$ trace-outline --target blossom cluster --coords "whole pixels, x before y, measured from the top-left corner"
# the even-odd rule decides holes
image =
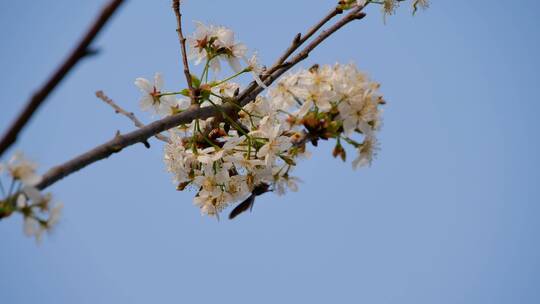
[[[395,13],[401,2],[403,2],[406,0],[340,0],[339,3],[339,7],[345,10],[350,9],[354,7],[361,6],[363,7],[369,4],[377,4],[381,5],[381,9],[383,14],[384,21],[386,22],[386,16],[395,14]],[[412,11],[414,15],[419,9],[427,9],[430,4],[429,0],[412,0]]]
[[[190,42],[191,54],[197,54],[196,61],[206,60],[201,79],[194,77],[194,86],[198,93],[193,102],[197,107],[217,107],[222,112],[220,116],[203,120],[197,119],[190,123],[170,130],[170,142],[165,146],[164,159],[167,169],[172,175],[178,190],[192,189],[196,192],[194,203],[200,207],[202,213],[216,216],[231,204],[268,191],[284,194],[287,190],[296,191],[298,179],[291,175],[299,159],[309,157],[308,144],[317,145],[319,140],[335,140],[334,156],[346,161],[346,144],[356,150],[356,158],[351,162],[354,169],[371,163],[378,148],[376,136],[381,124],[381,107],[385,102],[378,92],[379,84],[373,82],[353,64],[318,65],[285,75],[263,95],[259,95],[255,100],[242,107],[234,100],[242,86],[232,81],[239,74],[251,71],[249,66],[233,76],[220,81],[208,81],[208,68],[213,60],[223,55],[227,60],[238,59],[247,49],[234,40],[225,28],[198,24],[197,32]],[[154,85],[150,86],[148,81],[140,78],[135,81],[143,92],[142,105],[151,105],[157,114],[169,115],[186,109],[189,105],[185,96],[189,96],[185,90],[174,92],[161,92],[162,81],[158,73]],[[243,52],[233,52],[237,46]],[[162,111],[163,105],[170,110]],[[227,47],[228,51],[217,51]]]
[[[0,163],[0,204],[0,219],[7,217],[14,213],[20,213],[24,219],[24,233],[28,236],[35,237],[38,242],[45,231],[50,231],[59,221],[63,204],[54,202],[50,193],[42,194],[36,187],[42,180],[42,176],[36,173],[37,164],[25,158],[23,154],[19,152],[11,157],[6,163]],[[2,175],[8,180],[9,188],[2,182]]]

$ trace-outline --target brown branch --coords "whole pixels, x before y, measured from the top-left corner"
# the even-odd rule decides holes
[[[133,112],[129,112],[125,110],[117,104],[102,91],[98,91],[95,93],[98,98],[110,106],[114,109],[116,113],[120,114],[125,116],[133,122],[135,126],[139,128],[142,128],[146,125],[140,121],[135,115]],[[168,137],[158,133],[158,134],[155,135],[156,138],[164,142],[169,143],[170,141]]]
[[[281,67],[282,65],[287,59],[290,55],[294,53],[300,46],[310,38],[321,28],[328,22],[336,16],[342,13],[344,11],[338,7],[336,7],[331,11],[324,17],[315,25],[309,29],[307,33],[303,35],[300,33],[297,34],[288,48],[266,73],[267,74],[271,74]]]
[[[186,39],[183,34],[182,27],[182,15],[180,11],[180,0],[172,0],[172,7],[176,17],[177,23],[177,29],[176,29],[178,36],[181,48],[182,58],[183,64],[183,68],[187,83],[190,94],[192,104],[197,104],[195,91],[193,87],[191,74],[189,69],[189,65],[187,57],[186,46]]]
[[[106,158],[115,153],[118,153],[126,147],[139,143],[143,143],[151,137],[158,133],[168,130],[182,124],[187,124],[196,119],[205,119],[220,115],[223,110],[215,107],[204,107],[202,108],[195,108],[175,115],[169,116],[126,134],[116,134],[114,138],[58,166],[52,168],[44,174],[42,182],[36,186],[39,189],[43,189],[51,185],[61,179],[93,163]]]
[[[319,29],[336,16],[344,11],[338,7],[336,7],[331,11],[316,24],[309,29],[306,34],[303,35],[299,32],[294,38],[290,45],[285,51],[267,71],[264,71],[262,75],[260,75],[261,80],[263,80],[270,75],[283,66],[283,64],[288,57],[292,54],[304,43],[316,33]],[[250,93],[254,90],[260,86],[253,80],[244,91],[241,96],[241,97],[246,95]]]
[[[82,58],[93,55],[97,52],[89,47],[90,45],[99,32],[117,9],[123,2],[123,0],[111,0],[102,10],[100,14],[72,52],[58,68],[54,73],[40,89],[33,94],[23,110],[4,134],[0,142],[0,157],[17,139],[18,135],[31,118],[36,111],[48,96],[65,77]]]
[[[51,185],[61,179],[93,163],[106,158],[115,153],[119,152],[126,147],[139,143],[143,143],[149,138],[157,134],[175,127],[182,124],[187,124],[191,122],[195,119],[206,119],[210,117],[218,117],[226,113],[233,113],[238,110],[237,105],[227,104],[222,107],[207,107],[199,108],[194,105],[192,108],[184,112],[167,117],[149,124],[144,127],[123,135],[118,134],[111,140],[84,153],[65,163],[53,168],[46,172],[41,183],[36,187],[43,189]],[[265,79],[265,83],[269,85],[293,66],[308,57],[309,53],[330,36],[345,25],[356,19],[362,19],[365,15],[362,11],[363,7],[356,7],[349,13],[328,29],[324,31],[301,51],[282,67]],[[240,105],[244,105],[252,101],[263,89],[259,88],[250,93],[244,93],[243,97],[239,97],[237,101]]]
[[[321,34],[311,42],[301,51],[290,60],[286,62],[278,69],[273,73],[265,78],[264,83],[269,86],[282,75],[294,66],[308,57],[310,52],[312,51],[325,40],[344,26],[355,20],[359,20],[365,17],[365,13],[361,10],[366,6],[360,6],[354,8],[346,15],[329,28],[321,32]],[[265,89],[259,86],[252,90],[246,89],[239,95],[238,100],[239,104],[243,106],[251,101]]]

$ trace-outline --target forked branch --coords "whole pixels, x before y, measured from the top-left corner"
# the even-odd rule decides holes
[[[109,97],[102,91],[97,91],[96,93],[96,97],[97,97],[105,103],[112,107],[115,111],[115,112],[124,116],[131,120],[135,126],[139,128],[142,128],[146,125],[140,121],[135,115],[133,112],[129,112],[125,110],[117,104]],[[166,143],[169,143],[169,138],[159,133],[155,135],[156,138]]]
[[[124,135],[118,134],[111,140],[84,153],[65,163],[55,167],[46,172],[41,183],[36,187],[43,189],[51,185],[61,179],[93,163],[108,157],[113,154],[119,152],[126,147],[139,143],[144,143],[151,137],[182,124],[187,124],[191,122],[195,119],[204,119],[238,111],[237,104],[226,104],[225,106],[199,108],[195,107],[181,113],[169,116]],[[358,19],[362,19],[366,15],[362,12],[363,6],[359,6],[350,10],[350,12],[329,28],[323,31],[311,42],[292,58],[266,77],[264,81],[266,85],[270,85],[278,78],[292,67],[303,60],[308,57],[309,53],[329,37],[348,23]],[[253,90],[246,89],[241,93],[237,99],[238,104],[244,105],[252,101],[263,89],[259,87]],[[315,27],[316,29],[311,35],[323,25]],[[324,18],[324,20],[335,13],[332,13]],[[285,54],[289,53],[291,48],[290,46]],[[173,0],[173,5],[179,1]],[[309,38],[309,34],[305,36]]]

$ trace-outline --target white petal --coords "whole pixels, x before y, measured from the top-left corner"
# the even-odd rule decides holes
[[[229,56],[227,56],[226,59],[232,69],[237,73],[239,73],[241,70],[242,72],[242,67],[238,58],[233,57]]]
[[[143,93],[152,93],[153,91],[153,86],[147,79],[143,78],[137,78],[134,83]]]
[[[343,122],[344,133],[347,135],[349,135],[355,130],[357,126],[357,122],[355,118],[353,117],[347,117]]]
[[[162,89],[163,85],[163,79],[161,73],[157,72],[159,73],[155,73],[154,78],[154,86],[158,92],[159,91]]]
[[[24,185],[29,186],[34,186],[38,184],[42,181],[42,176],[38,175],[34,173],[30,173],[21,178],[21,181]]]
[[[30,199],[31,201],[35,203],[39,203],[43,198],[40,192],[37,188],[30,186],[24,186],[22,190]]]
[[[25,217],[24,220],[24,227],[23,227],[25,235],[29,236],[33,236],[38,234],[39,226],[40,225],[38,221],[35,219],[31,217]]]
[[[27,203],[26,195],[20,194],[17,198],[16,204],[17,208],[21,209],[25,207],[26,207]]]
[[[61,216],[61,212],[63,208],[63,204],[61,203],[57,203],[53,208],[50,213],[50,216],[47,222],[49,226],[53,226],[59,222]]]
[[[190,100],[186,98],[181,98],[176,101],[176,102],[178,106],[179,110],[185,110],[189,108],[190,106]]]
[[[153,98],[148,95],[149,96],[144,96],[140,101],[140,108],[144,111],[149,111],[154,107],[153,102]]]

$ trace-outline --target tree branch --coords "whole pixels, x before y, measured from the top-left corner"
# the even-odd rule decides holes
[[[346,15],[328,29],[324,31],[289,61],[285,62],[274,72],[270,75],[267,76],[263,82],[268,86],[269,86],[278,78],[294,66],[308,57],[310,52],[314,50],[316,47],[330,36],[347,24],[355,20],[359,20],[365,17],[365,13],[362,11],[365,6],[359,6],[354,8]],[[254,89],[250,90],[251,86],[244,90],[238,97],[239,104],[243,106],[248,103],[265,89],[255,84],[256,85]]]
[[[316,24],[313,26],[303,35],[299,33],[294,37],[290,45],[285,51],[268,70],[263,73],[261,76],[260,74],[261,80],[265,80],[266,77],[270,75],[283,66],[283,64],[287,59],[292,54],[304,43],[309,39],[321,28],[332,19],[339,14],[343,13],[343,10],[338,7],[336,7],[331,11]],[[249,94],[259,86],[256,82],[252,82],[243,92],[242,96]]]
[[[125,116],[133,122],[135,126],[139,128],[142,128],[146,125],[140,121],[135,115],[133,112],[129,112],[125,110],[118,105],[102,91],[98,91],[95,93],[98,98],[110,106],[114,109],[116,113],[120,114]],[[168,137],[158,133],[158,134],[155,135],[156,138],[164,142],[169,143],[170,141]]]
[[[183,34],[182,27],[182,15],[180,11],[180,0],[172,0],[172,7],[176,17],[177,23],[177,29],[176,29],[178,36],[180,44],[182,56],[183,64],[183,68],[187,83],[191,98],[191,103],[194,104],[196,103],[196,95],[193,87],[191,75],[189,68],[189,65],[187,57],[186,46],[186,39]]]
[[[182,124],[187,124],[191,122],[195,119],[206,119],[210,117],[217,117],[226,113],[232,113],[238,110],[237,105],[227,104],[224,106],[199,108],[194,105],[191,109],[175,115],[169,116],[149,124],[139,129],[123,135],[118,134],[111,140],[84,153],[65,163],[55,167],[46,172],[41,183],[36,186],[40,189],[44,189],[61,179],[93,163],[106,158],[115,153],[119,152],[126,147],[138,143],[143,143],[149,138],[159,133],[170,129]],[[363,7],[356,7],[332,26],[324,31],[301,51],[282,67],[265,79],[265,84],[270,85],[280,76],[287,71],[293,66],[308,57],[309,53],[330,36],[348,23],[358,19],[362,19],[365,15],[362,11]],[[262,88],[258,88],[251,93],[245,92],[236,100],[242,106],[252,101],[262,90]]]
[[[100,14],[72,52],[58,68],[42,87],[37,91],[33,95],[27,103],[25,107],[9,128],[4,134],[0,142],[0,157],[17,139],[18,135],[31,118],[35,112],[48,96],[72,69],[82,58],[96,54],[96,50],[88,48],[91,43],[106,23],[117,9],[123,2],[123,0],[111,0],[102,10]]]

